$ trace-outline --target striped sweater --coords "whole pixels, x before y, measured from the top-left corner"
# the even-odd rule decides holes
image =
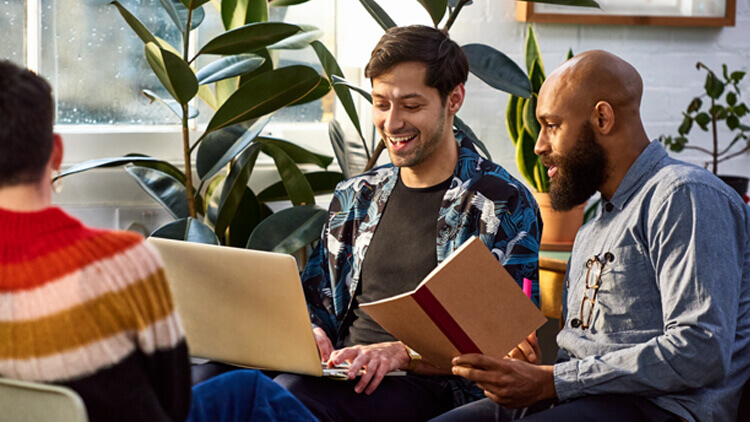
[[[184,335],[177,316],[158,255],[135,233],[97,230],[86,227],[56,207],[37,212],[19,213],[0,209],[0,376],[25,380],[65,385],[77,391],[85,402],[91,421],[184,421],[189,410],[190,394],[189,364]]]

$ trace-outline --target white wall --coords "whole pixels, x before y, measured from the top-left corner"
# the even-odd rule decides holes
[[[693,97],[701,93],[706,73],[695,69],[697,60],[720,72],[722,63],[727,63],[731,69],[750,70],[750,0],[737,0],[736,26],[720,28],[542,24],[534,24],[547,71],[550,72],[564,60],[570,47],[577,53],[592,49],[608,50],[633,64],[643,76],[645,87],[642,110],[643,119],[649,136],[655,138],[662,134],[675,134],[681,121],[681,113]],[[465,7],[451,31],[452,38],[462,45],[476,42],[488,44],[504,52],[522,66],[526,24],[515,21],[515,0],[475,0],[473,5]],[[495,160],[517,175],[514,156],[505,126],[505,109],[508,95],[488,87],[472,75],[467,84],[467,99],[459,116],[469,124],[489,148]],[[356,1],[339,0],[338,55],[340,61],[348,66],[363,67],[382,32]],[[399,25],[430,22],[426,13],[414,0],[380,0],[379,2]],[[719,165],[721,173],[750,176],[750,154]],[[709,135],[695,127],[691,133],[691,144],[709,146]],[[684,160],[702,164],[704,156],[685,152],[677,156]],[[750,103],[750,74],[742,85],[745,102]],[[362,76],[346,74],[354,80]],[[744,123],[749,125],[750,117],[745,117]],[[724,141],[729,141],[725,132]]]

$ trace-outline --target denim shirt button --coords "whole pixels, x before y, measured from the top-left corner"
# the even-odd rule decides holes
[[[607,203],[605,206],[605,210],[608,212],[612,212],[613,208],[614,210],[614,205],[611,203]]]
[[[580,319],[576,318],[575,318],[571,320],[570,324],[572,328],[577,328],[582,325],[580,324],[582,323]]]

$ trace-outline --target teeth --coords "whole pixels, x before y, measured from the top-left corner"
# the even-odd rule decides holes
[[[409,135],[411,136],[397,137],[390,137],[391,142],[395,144],[411,140],[415,135]]]

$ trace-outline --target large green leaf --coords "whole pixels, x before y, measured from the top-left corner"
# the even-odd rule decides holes
[[[258,76],[264,73],[274,70],[278,63],[278,56],[277,52],[273,52],[273,57],[270,51],[266,48],[262,48],[254,51],[254,53],[264,58],[265,62],[257,69],[247,74],[241,76],[239,79],[238,87],[244,84]]]
[[[281,253],[293,253],[320,238],[322,229],[327,217],[326,209],[313,205],[304,206],[297,206],[279,211],[265,219],[258,225],[249,238],[246,248],[271,251]]]
[[[171,164],[152,157],[146,157],[127,156],[123,157],[110,157],[91,160],[72,166],[65,171],[59,174],[56,178],[60,178],[83,172],[97,168],[107,168],[120,166],[132,163],[157,162],[174,167]]]
[[[320,84],[322,78],[315,70],[307,66],[296,65],[275,70],[261,74],[241,86],[217,111],[208,125],[206,132],[210,132],[217,129],[266,115],[292,103],[306,96]]]
[[[197,8],[211,0],[181,0],[183,5],[187,8],[192,10]]]
[[[543,193],[548,192],[549,188],[549,178],[547,172],[548,168],[541,163],[541,158],[537,156],[537,160],[534,167],[535,183],[536,183],[538,192]]]
[[[183,59],[169,51],[159,47],[156,43],[150,42],[145,47],[146,58],[149,64],[160,81],[167,91],[181,104],[186,104],[197,94],[198,88],[198,83],[194,73],[190,67]]]
[[[175,219],[184,218],[190,215],[187,202],[185,185],[170,175],[158,170],[150,168],[132,166],[134,167],[126,167],[126,171],[137,181],[141,188],[145,191],[164,207]]]
[[[346,178],[352,177],[361,173],[367,164],[370,155],[365,153],[364,145],[351,141],[347,141],[343,130],[338,122],[333,118],[329,123],[329,135],[333,149],[340,167]]]
[[[262,207],[258,200],[250,189],[246,188],[232,220],[229,226],[225,240],[228,245],[236,247],[245,247],[252,232],[262,220],[265,216],[264,211],[267,207]]]
[[[300,25],[303,31],[288,37],[278,42],[268,46],[267,48],[271,50],[290,49],[301,49],[307,47],[311,43],[319,39],[323,35],[323,31],[313,26],[309,26]]]
[[[311,186],[315,195],[327,194],[333,192],[338,183],[345,180],[344,174],[337,172],[332,172],[325,171],[321,172],[304,173],[304,174]],[[289,199],[288,195],[284,187],[283,182],[280,181],[266,188],[258,194],[258,199],[265,202],[280,201]]]
[[[184,33],[187,26],[187,22],[189,10],[183,4],[180,0],[159,0],[162,6],[180,32]],[[192,11],[193,13],[191,19],[191,31],[199,27],[205,17],[205,11],[200,7]]]
[[[448,6],[452,8],[458,7],[457,6],[460,0],[448,0]],[[470,0],[468,2],[463,5],[466,6],[473,4],[473,2],[474,1]]]
[[[333,83],[334,89],[338,86],[343,86],[348,88],[357,92],[361,95],[367,100],[371,103],[373,102],[370,92],[349,82],[343,78],[335,75],[331,77]]]
[[[233,218],[247,188],[247,184],[252,172],[258,156],[263,146],[262,144],[254,144],[245,150],[232,164],[231,170],[224,181],[221,192],[218,210],[218,214],[215,223],[215,232],[220,239],[223,239],[226,230]]]
[[[109,4],[116,6],[119,12],[125,20],[127,24],[131,27],[138,37],[146,44],[150,42],[156,43],[157,41],[153,34],[142,24],[142,22],[129,12],[125,7],[121,5],[119,1],[113,1]]]
[[[305,96],[295,101],[289,105],[290,107],[311,102],[320,99],[326,95],[331,91],[331,86],[327,79],[321,77],[319,83],[316,88],[311,91]]]
[[[520,134],[515,146],[516,150],[516,162],[518,169],[521,174],[533,188],[539,191],[539,187],[535,181],[534,170],[537,161],[537,157],[533,151],[535,140],[530,136],[528,132],[524,130]]]
[[[265,143],[262,149],[264,153],[272,157],[274,161],[288,195],[294,205],[314,204],[315,200],[312,188],[304,175],[292,159],[284,150],[273,144]]]
[[[489,46],[482,44],[469,44],[462,47],[462,48],[468,59],[471,72],[493,88],[519,96],[528,98],[531,94],[531,87],[527,76],[518,65],[503,53]]]
[[[218,105],[217,110],[228,99],[231,95],[235,93],[239,85],[240,77],[236,77],[219,81],[215,83],[215,93]]]
[[[538,94],[546,78],[543,72],[542,67],[543,67],[540,61],[535,61],[532,65],[529,75],[529,79],[531,84],[533,94]]]
[[[397,26],[395,22],[391,18],[377,3],[375,0],[360,0],[360,2],[366,10],[384,30]]]
[[[436,28],[442,19],[445,14],[447,6],[447,0],[417,0],[428,12]]]
[[[172,222],[161,227],[154,231],[151,235],[153,237],[187,241],[189,242],[219,245],[219,242],[211,228],[207,226],[203,223],[191,217],[187,217]]]
[[[222,0],[221,5],[221,13],[223,25],[226,30],[237,28],[249,23],[262,22],[268,21],[269,12],[267,0]]]
[[[508,101],[506,108],[506,128],[510,138],[514,145],[518,137],[518,127],[516,124],[516,116],[519,112],[518,107],[518,97],[510,95]]]
[[[523,1],[539,3],[545,3],[558,5],[571,6],[588,7],[597,8],[601,8],[597,2],[593,0],[517,0],[519,1]]]
[[[268,145],[273,145],[283,150],[295,163],[302,164],[313,164],[319,167],[324,168],[328,167],[333,161],[333,157],[326,155],[316,153],[301,147],[293,143],[281,139],[259,136],[255,141]]]
[[[172,164],[168,162],[159,160],[150,160],[146,161],[131,161],[132,165],[155,169],[170,175],[179,181],[180,183],[185,184],[186,180],[186,177],[184,173]],[[144,154],[136,153],[126,154],[126,157],[152,158]]]
[[[535,141],[538,137],[541,127],[536,117],[537,100],[536,97],[532,97],[525,104],[522,112],[523,114],[523,118],[524,128]]]
[[[325,46],[324,44],[318,41],[311,42],[311,44],[322,65],[323,69],[331,82],[333,82],[333,77],[336,76],[343,78],[344,76],[342,71],[335,58]],[[348,88],[341,85],[334,85],[334,90],[345,111],[362,139],[364,139],[362,133],[361,126],[353,99]]]
[[[205,66],[196,73],[196,76],[200,85],[211,83],[248,73],[258,68],[264,63],[265,59],[259,55],[253,54],[245,54],[241,55],[235,55],[221,58]]]
[[[196,170],[199,177],[204,181],[210,178],[222,169],[248,146],[258,135],[263,130],[270,120],[272,116],[266,116],[255,121],[242,123],[224,128],[205,135],[202,140],[198,149],[196,160]]]
[[[534,62],[538,61],[541,72],[544,74],[544,70],[543,63],[537,39],[535,33],[531,24],[527,25],[527,31],[525,49],[525,59],[527,71],[531,74],[532,66]]]
[[[269,0],[269,5],[273,7],[278,7],[295,5],[304,3],[310,0]]]
[[[460,130],[470,138],[472,142],[476,147],[480,149],[486,158],[490,160],[492,159],[491,155],[489,151],[484,144],[468,125],[464,122],[457,116],[454,116],[454,126]]]
[[[219,35],[208,42],[197,54],[214,54],[227,55],[248,53],[275,43],[299,32],[301,28],[295,25],[277,22],[259,22],[257,23],[250,23],[238,28],[230,30]]]
[[[171,111],[180,118],[182,118],[182,105],[177,102],[177,101],[169,99],[164,99],[162,98],[152,91],[148,90],[143,90],[142,94],[149,99],[152,104],[155,101],[160,103],[167,107]],[[199,113],[198,109],[192,106],[193,105],[188,105],[188,118],[191,119],[198,117]]]

